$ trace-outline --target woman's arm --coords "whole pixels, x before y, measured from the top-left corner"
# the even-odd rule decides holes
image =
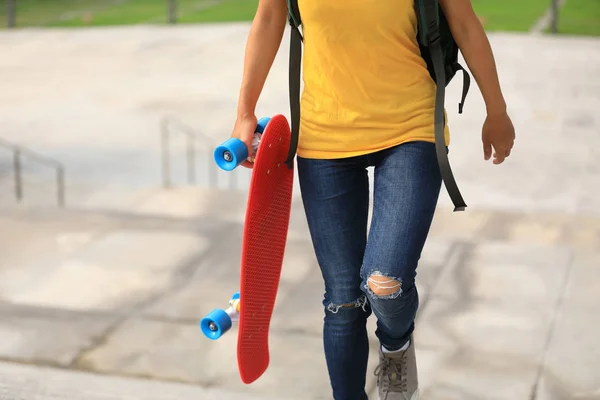
[[[507,106],[501,90],[494,58],[492,50],[486,34],[472,7],[470,0],[439,0],[450,26],[453,35],[480,89],[486,105],[487,113],[487,118],[483,128],[482,138],[484,149],[484,156],[487,161],[492,156],[492,145],[495,151],[494,156],[494,164],[501,164],[505,158],[509,156],[514,143],[515,136],[513,124],[507,114]]]
[[[231,136],[241,139],[248,146],[249,155],[252,155],[252,139],[257,122],[255,115],[255,108],[269,72],[281,43],[287,20],[287,5],[285,0],[260,0],[249,34],[246,46],[244,61],[244,67],[237,112],[237,119]],[[253,167],[247,160],[243,165],[247,167]]]

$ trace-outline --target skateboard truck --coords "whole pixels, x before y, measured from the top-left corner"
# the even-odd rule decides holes
[[[231,171],[249,158],[248,150],[244,142],[237,138],[230,138],[217,147],[214,152],[214,157],[215,161],[220,168],[226,171]],[[259,145],[261,136],[270,120],[270,117],[263,117],[258,122],[252,142],[253,153],[256,153]]]
[[[200,326],[201,330],[206,337],[213,340],[217,340],[231,328],[233,322],[237,322],[239,318],[240,306],[240,293],[236,292],[229,301],[229,308],[225,309],[215,309],[200,321]]]

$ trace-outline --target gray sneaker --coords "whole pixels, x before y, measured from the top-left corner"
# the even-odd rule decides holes
[[[393,353],[383,353],[380,348],[380,362],[374,371],[377,378],[377,383],[380,400],[419,400],[419,395],[416,360],[414,344],[411,336],[409,348],[407,350]]]

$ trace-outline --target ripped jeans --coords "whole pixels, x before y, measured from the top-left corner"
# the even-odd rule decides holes
[[[433,142],[411,142],[367,155],[340,159],[310,159],[298,157],[298,172],[303,202],[313,245],[325,284],[324,305],[325,312],[323,336],[326,361],[335,400],[367,400],[365,386],[369,349],[366,322],[372,312],[377,318],[376,337],[389,350],[399,349],[407,342],[414,329],[414,322],[419,302],[415,281],[417,265],[432,222],[441,186],[441,180]],[[368,230],[369,200],[369,186],[367,169],[370,165],[374,167],[373,209],[370,227]]]

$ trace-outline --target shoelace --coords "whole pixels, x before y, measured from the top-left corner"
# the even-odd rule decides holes
[[[394,359],[390,358],[384,358],[382,362],[377,366],[374,373],[377,377],[378,383],[385,391],[392,392],[403,392],[407,390],[407,378],[406,355],[404,354],[399,358]],[[395,375],[396,379],[393,379]]]

